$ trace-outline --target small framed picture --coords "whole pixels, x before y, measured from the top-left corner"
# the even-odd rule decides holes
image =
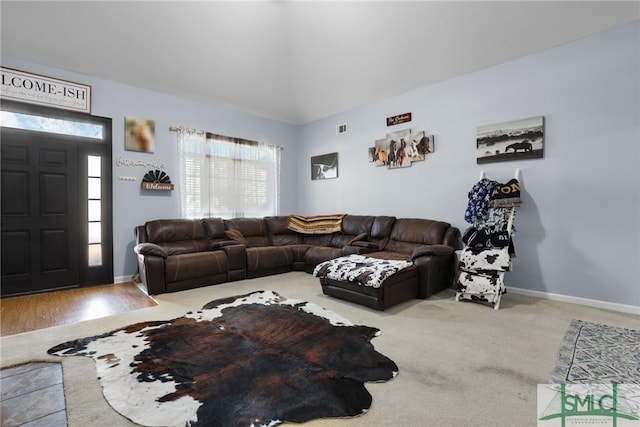
[[[154,153],[155,147],[155,123],[153,120],[134,118],[136,117],[125,117],[125,150],[132,151],[137,151],[149,153]]]
[[[477,127],[476,149],[477,155],[477,164],[514,160],[520,160],[538,158],[542,158],[544,149],[544,116],[538,116],[529,118],[496,124]]]
[[[311,157],[311,180],[318,180],[329,179],[338,177],[338,152]]]

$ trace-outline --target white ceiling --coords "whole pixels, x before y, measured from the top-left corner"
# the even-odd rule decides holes
[[[101,78],[227,107],[294,124],[305,123],[402,93],[411,89],[468,73],[546,49],[640,19],[640,1],[574,1],[489,2],[481,1],[366,1],[348,2],[284,1],[233,2],[211,1],[62,2],[8,1],[0,2],[2,54]]]

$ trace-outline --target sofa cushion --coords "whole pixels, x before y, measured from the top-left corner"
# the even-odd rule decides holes
[[[208,251],[209,249],[208,243],[206,239],[201,240],[189,240],[169,242],[158,242],[156,245],[160,247],[169,255],[187,254],[191,253]]]
[[[147,255],[151,255],[165,258],[169,255],[163,248],[155,244],[151,243],[140,243],[134,247],[134,251],[136,254]]]
[[[204,228],[207,238],[212,239],[224,239],[225,235],[224,233],[226,229],[224,221],[222,218],[215,218],[206,218],[202,219],[203,228]]]
[[[234,229],[230,230],[225,230],[225,235],[229,238],[246,247],[250,247],[249,243],[240,230]]]
[[[342,233],[348,235],[354,236],[363,233],[369,234],[373,225],[375,217],[371,216],[351,215],[346,215],[343,220],[342,225]]]
[[[391,251],[411,254],[416,248],[422,245],[442,244],[445,232],[450,226],[448,223],[423,219],[405,218],[395,220],[388,242],[383,249],[386,251]]]
[[[215,250],[234,244],[238,244],[238,242],[228,237],[225,233],[226,229],[222,218],[210,218],[202,218],[202,222],[208,242],[208,248],[211,250]]]
[[[246,240],[248,247],[255,247],[268,246],[270,245],[267,233],[267,230],[264,218],[236,218],[232,219],[224,220],[226,230],[239,230]]]
[[[411,259],[410,254],[397,252],[385,251],[379,251],[377,252],[367,253],[367,256],[375,258],[393,260],[401,260],[410,261]]]
[[[180,219],[173,219],[169,220],[155,220],[144,223],[145,225],[148,241],[152,243],[185,241],[190,240],[202,240],[206,238],[205,231],[203,226],[200,220]]]
[[[362,248],[373,249],[378,249],[378,244],[373,242],[358,240],[350,243],[350,246]]]
[[[381,239],[385,239],[389,237],[392,228],[395,222],[396,218],[391,216],[376,216],[372,225],[370,234],[371,238],[380,240]]]
[[[288,228],[288,216],[272,216],[264,218],[270,243],[271,244],[276,246],[300,244],[302,241],[302,237],[298,234]]]
[[[314,267],[318,264],[325,261],[342,256],[342,248],[338,248],[319,246],[313,246],[306,251],[304,260],[306,265],[309,266]]]
[[[234,245],[238,245],[239,243],[234,239],[223,239],[225,240],[221,240],[209,241],[208,248],[211,250],[216,250],[229,246]]]
[[[427,245],[421,246],[415,249],[412,254],[412,260],[420,256],[427,256],[431,255],[440,256],[448,256],[453,254],[455,249],[451,246],[445,245],[439,245]]]
[[[342,227],[342,231],[333,235],[329,244],[331,247],[340,248],[350,245],[354,239],[359,240],[367,240],[375,217],[371,216],[347,215],[343,218]]]
[[[146,222],[145,226],[147,237],[147,242],[154,243],[163,249],[168,255],[172,255],[206,251],[208,250],[208,246],[204,229],[200,220],[180,219],[171,219],[169,220],[157,220]]]
[[[276,269],[283,267],[290,267],[293,263],[293,254],[291,248],[287,246],[264,246],[262,247],[253,247],[247,249],[247,271],[269,270]]]
[[[314,246],[329,246],[332,238],[332,234],[327,234],[325,235],[307,235],[303,236],[302,243],[307,245]]]
[[[354,235],[334,234],[331,238],[329,243],[329,247],[330,246],[334,248],[342,248],[349,245],[349,242],[353,239]]]
[[[366,233],[361,233],[351,239],[348,243],[348,245],[352,245],[357,242],[366,241],[367,237],[368,239],[368,234]]]
[[[227,272],[228,268],[227,255],[222,251],[209,251],[205,252],[189,253],[167,257],[165,261],[165,277],[167,282],[176,282],[221,274]]]

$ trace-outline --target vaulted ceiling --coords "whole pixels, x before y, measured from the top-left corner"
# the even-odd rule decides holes
[[[475,71],[549,48],[640,19],[640,2],[576,1],[487,2],[483,1],[358,1],[354,2],[278,1],[138,1],[132,2],[110,1],[4,1],[0,2],[2,54],[105,79],[214,104],[294,124],[305,123],[402,93],[411,89]]]

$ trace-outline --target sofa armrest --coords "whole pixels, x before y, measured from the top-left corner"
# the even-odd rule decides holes
[[[443,238],[442,244],[454,247],[456,249],[461,249],[463,246],[461,238],[461,234],[460,230],[456,227],[451,227],[447,229]]]
[[[141,255],[152,255],[164,258],[168,257],[168,253],[161,247],[153,243],[140,243],[134,247],[135,253]]]
[[[247,262],[247,250],[245,246],[237,243],[235,240],[231,240],[232,244],[226,245],[219,248],[226,253],[228,261],[228,277],[230,281],[239,280],[246,278]]]
[[[454,247],[446,245],[439,245],[426,245],[416,248],[413,252],[411,256],[412,261],[419,257],[424,256],[449,256],[454,253],[455,250]]]
[[[351,242],[349,246],[354,246],[362,248],[373,249],[378,249],[378,244],[372,242],[364,241],[354,241],[356,242]]]
[[[365,254],[373,252],[375,250],[377,250],[377,246],[373,247],[374,248],[370,247],[358,245],[349,245],[342,248],[342,256],[345,256],[355,254]],[[357,243],[359,242],[354,242]]]
[[[426,245],[418,247],[412,253],[411,259],[418,270],[418,298],[424,299],[453,285],[453,279],[456,268],[456,259],[454,247],[447,245],[435,245]]]
[[[240,244],[235,240],[221,240],[219,241],[211,242],[210,241],[208,246],[210,250],[217,250],[225,247],[227,246],[236,245]]]
[[[136,244],[142,243],[146,243],[147,241],[147,237],[146,230],[145,226],[141,225],[139,225],[134,228],[134,233],[136,241]]]
[[[166,292],[165,270],[165,261],[167,257],[166,251],[158,245],[151,243],[142,243],[133,247],[137,257],[138,271],[144,290],[149,295],[154,295],[161,294]]]

